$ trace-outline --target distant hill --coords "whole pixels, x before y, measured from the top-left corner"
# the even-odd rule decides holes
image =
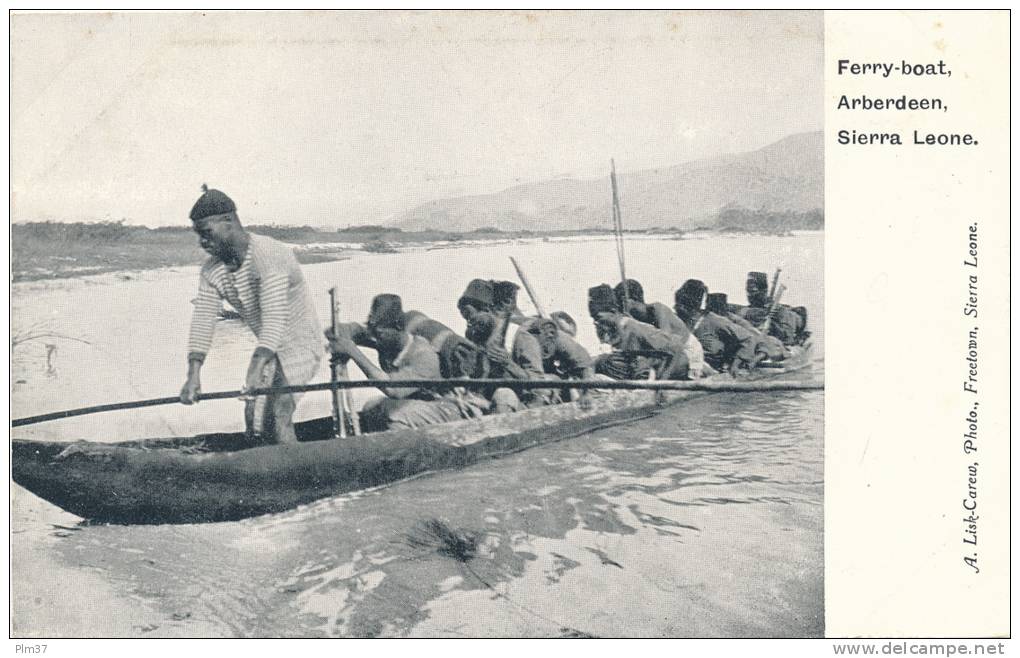
[[[823,140],[821,131],[790,136],[756,151],[697,160],[669,167],[618,174],[621,208],[627,230],[659,227],[682,228],[717,225],[727,211],[731,219],[734,209],[744,209],[758,217],[822,214],[824,190]],[[394,218],[390,225],[409,231],[432,229],[451,231],[470,231],[491,225],[506,230],[554,230],[610,227],[611,195],[607,176],[597,179],[562,179],[519,185],[497,193],[444,199],[422,204]]]

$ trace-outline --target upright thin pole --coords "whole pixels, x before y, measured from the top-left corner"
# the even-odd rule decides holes
[[[772,320],[779,307],[779,302],[783,294],[786,289],[786,285],[780,284],[775,292],[775,297],[771,300],[765,320],[761,328],[763,334],[768,335]]]
[[[618,187],[615,168],[615,161],[611,159],[612,214],[613,218],[621,280],[625,304],[628,298],[626,282],[625,260],[623,230],[618,191]]]
[[[331,393],[332,401],[333,439],[346,438],[346,424],[344,414],[344,406],[341,401],[341,391],[337,388],[332,388]],[[331,328],[334,336],[338,333],[338,313],[335,287],[329,289],[330,303]],[[341,368],[346,369],[346,366],[342,366],[335,360],[331,360],[330,369],[331,383],[335,384],[340,380]]]
[[[777,290],[777,287],[781,272],[781,268],[777,267],[774,276],[772,280],[771,286],[768,292],[768,297],[769,299],[773,298]]]

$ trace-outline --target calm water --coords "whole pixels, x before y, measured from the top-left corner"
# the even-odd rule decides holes
[[[131,636],[798,636],[822,634],[822,393],[720,395],[695,401],[640,422],[569,439],[459,471],[434,474],[371,491],[328,499],[291,512],[228,524],[144,527],[87,526],[15,485],[12,489],[12,611],[14,635]],[[12,364],[12,414],[16,417],[67,407],[174,394],[183,381],[186,331],[197,268],[15,285],[12,302],[15,331],[38,327],[88,343],[52,337],[17,347]],[[461,328],[454,301],[468,279],[476,277],[514,278],[507,256],[514,255],[527,270],[547,309],[565,309],[581,322],[580,340],[594,348],[594,332],[584,318],[586,287],[615,278],[612,242],[503,245],[356,257],[352,260],[304,267],[325,314],[328,287],[339,285],[345,319],[363,319],[374,293],[396,291],[413,307]],[[815,234],[786,238],[719,238],[685,241],[629,241],[628,273],[644,282],[647,299],[667,301],[683,279],[694,276],[739,300],[746,270],[783,266],[787,301],[808,306],[821,355],[822,236]],[[16,437],[106,441],[237,428],[241,403],[226,401],[101,415],[19,429]],[[236,323],[225,322],[202,375],[205,390],[238,388],[253,342]],[[465,563],[436,550],[424,522],[436,519],[478,540],[476,554]],[[328,396],[307,396],[301,401],[300,417],[328,415]]]

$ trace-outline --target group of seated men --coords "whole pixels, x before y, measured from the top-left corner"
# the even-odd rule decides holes
[[[788,347],[805,343],[810,334],[806,329],[806,309],[774,303],[768,291],[766,274],[760,272],[749,272],[747,282],[748,306],[730,305],[724,292],[709,294],[704,282],[690,278],[676,291],[673,309],[659,302],[646,303],[641,283],[629,279],[613,288],[605,284],[589,289],[589,311],[595,323],[600,341],[614,347],[614,352],[596,359],[595,373],[618,379],[641,379],[652,373],[659,379],[693,379],[724,371],[734,374],[752,370],[764,361],[781,361],[789,355]]]
[[[385,396],[361,409],[361,424],[366,431],[417,427],[492,413],[504,413],[567,401],[576,396],[587,402],[586,393],[559,389],[467,388],[457,385],[457,380],[486,378],[510,380],[587,379],[599,378],[632,379],[654,376],[659,379],[695,379],[717,371],[752,370],[765,359],[777,361],[787,357],[787,347],[806,340],[806,311],[771,303],[764,273],[752,272],[747,279],[748,306],[729,306],[725,294],[709,294],[703,282],[689,279],[676,291],[674,308],[645,301],[641,284],[630,278],[613,288],[605,284],[589,289],[589,308],[600,342],[610,345],[612,352],[594,359],[576,340],[576,322],[565,312],[555,312],[546,317],[523,316],[517,305],[518,286],[510,281],[471,280],[457,304],[467,324],[463,335],[418,311],[404,311],[401,298],[391,293],[375,296],[366,323],[346,323],[326,332],[334,360],[355,362],[368,379],[384,382],[418,379],[451,379],[449,389],[379,384]],[[378,365],[366,356],[362,348],[376,350]]]
[[[463,336],[419,311],[404,311],[400,296],[386,293],[375,297],[366,323],[344,323],[326,333],[334,359],[353,360],[370,380],[397,382],[410,379],[450,379],[450,389],[380,386],[386,397],[368,404],[361,412],[361,425],[367,432],[395,428],[411,428],[492,413],[501,413],[561,402],[565,395],[558,389],[535,389],[516,391],[507,387],[477,390],[456,386],[456,380],[489,378],[525,380],[544,379],[590,379],[593,375],[591,355],[574,340],[576,325],[569,315],[558,311],[548,318],[526,317],[517,308],[518,286],[510,281],[471,280],[458,302],[458,309],[468,324]],[[378,366],[361,351],[362,347],[376,350]]]

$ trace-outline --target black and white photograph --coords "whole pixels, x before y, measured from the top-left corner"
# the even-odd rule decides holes
[[[11,12],[10,19],[11,278],[10,633],[12,638],[817,638],[825,636],[824,501],[825,268],[824,20],[822,11],[403,11]]]

